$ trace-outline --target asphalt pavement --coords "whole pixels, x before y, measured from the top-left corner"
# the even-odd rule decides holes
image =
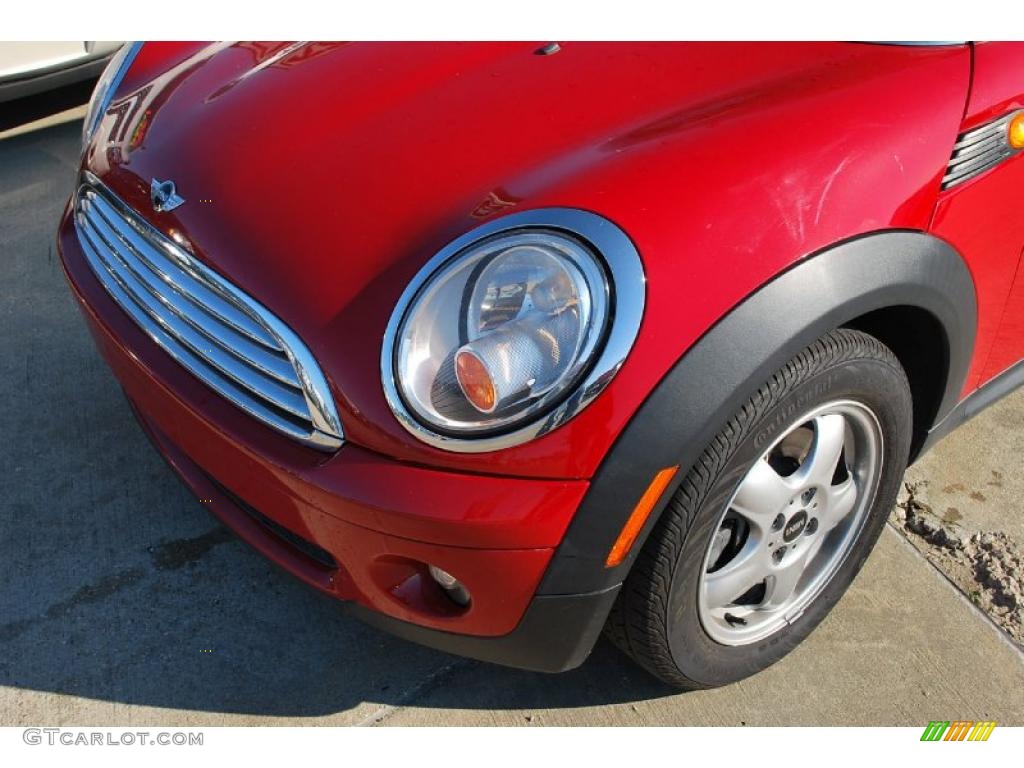
[[[56,223],[73,184],[79,150],[81,109],[0,135],[0,660],[0,725],[488,724],[685,725],[924,725],[931,719],[993,719],[1002,724],[1024,724],[1024,655],[896,531],[889,528],[848,594],[808,641],[779,664],[749,680],[715,691],[679,694],[645,675],[603,640],[583,668],[558,676],[527,673],[447,656],[382,634],[347,616],[333,601],[299,584],[232,537],[178,482],[137,426],[114,378],[99,358],[67,288],[53,245]],[[974,435],[949,437],[942,454],[1001,473],[1002,512],[1024,521],[1024,483],[1017,450],[1024,434],[1024,396],[1005,405],[1014,416],[1004,429],[988,431],[980,453]],[[950,466],[936,461],[932,482],[955,493],[964,480],[942,481]]]

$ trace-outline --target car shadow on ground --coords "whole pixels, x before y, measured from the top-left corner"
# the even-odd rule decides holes
[[[95,350],[64,279],[53,243],[59,216],[73,185],[82,125],[76,120],[0,140],[0,339],[0,564],[0,685],[130,704],[206,712],[278,716],[316,716],[347,712],[365,703],[402,706],[429,689],[442,706],[519,708],[566,707],[648,699],[674,693],[638,669],[603,641],[583,668],[556,677],[459,660],[388,636],[348,618],[338,603],[303,586],[262,559],[221,527],[183,487],[147,442],[112,377]],[[444,680],[467,671],[484,681],[469,699]]]

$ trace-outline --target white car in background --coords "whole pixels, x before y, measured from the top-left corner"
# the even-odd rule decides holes
[[[111,57],[123,45],[122,41],[67,41],[61,42],[0,42],[0,103],[50,90],[99,76]]]

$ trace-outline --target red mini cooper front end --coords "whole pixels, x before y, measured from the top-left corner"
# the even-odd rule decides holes
[[[312,586],[368,610],[360,613],[387,623],[391,631],[461,653],[547,669],[578,663],[590,648],[613,593],[537,597],[538,586],[587,487],[586,480],[513,477],[434,468],[390,457],[348,442],[333,405],[334,393],[304,344],[264,308],[197,260],[194,247],[162,233],[137,213],[151,201],[126,185],[118,195],[112,173],[103,181],[86,171],[61,225],[59,243],[66,272],[100,351],[114,372],[152,442],[210,511],[261,552]]]
[[[773,663],[812,631],[854,577],[883,524],[907,461],[979,406],[963,399],[988,379],[983,362],[1019,359],[1015,349],[993,345],[1005,305],[1024,295],[1011,284],[1021,246],[973,250],[968,213],[1009,202],[984,185],[1016,183],[1020,101],[991,76],[986,107],[965,111],[974,53],[970,46],[794,45],[160,43],[124,47],[103,75],[86,116],[81,168],[57,236],[65,271],[97,344],[154,444],[211,512],[269,559],[393,633],[466,656],[554,672],[582,664],[606,623],[615,642],[662,679],[688,688],[725,684]]]
[[[400,146],[383,135],[398,112],[419,114],[422,138],[444,135],[447,110],[424,109],[421,91],[406,92],[409,77],[439,78],[466,64],[517,69],[536,60],[521,46],[446,46],[403,50],[330,44],[158,45],[126,47],[108,71],[86,123],[86,147],[80,177],[60,227],[59,247],[67,275],[97,343],[153,443],[212,513],[265,555],[307,583],[352,604],[354,611],[398,634],[459,653],[535,669],[558,670],[579,664],[592,647],[617,588],[546,595],[541,582],[588,487],[587,457],[565,450],[564,436],[542,439],[603,393],[633,344],[644,308],[644,275],[634,245],[611,221],[581,210],[553,207],[520,212],[504,193],[481,185],[491,157],[467,158],[454,173],[434,171],[425,186],[423,147]],[[350,84],[351,109],[323,103],[341,64],[359,72],[379,61],[376,87]],[[483,81],[457,98],[478,104]],[[473,308],[460,312],[461,295],[475,293]],[[459,217],[439,214],[455,200],[462,209]],[[381,162],[397,170],[385,183]],[[603,451],[592,443],[589,460]]]

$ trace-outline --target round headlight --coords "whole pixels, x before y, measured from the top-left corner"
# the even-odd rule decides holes
[[[602,218],[580,211],[549,209],[508,216],[461,239],[433,259],[408,288],[392,319],[382,356],[385,391],[393,409],[408,429],[426,442],[454,450],[489,450],[525,441],[564,421],[597,394],[614,372],[601,367],[602,378],[582,396],[579,391],[608,345],[612,325],[628,324],[625,350],[620,337],[610,358],[616,369],[635,337],[643,302],[643,280],[635,250],[621,231]],[[622,296],[611,262],[622,268],[623,259],[631,263],[625,318],[618,317]],[[597,228],[594,235],[617,248],[612,260],[584,230]],[[577,226],[566,228],[567,219]]]
[[[552,231],[541,230],[497,235],[470,248],[439,271],[414,299],[399,328],[395,368],[402,398],[420,420],[443,433],[467,435],[491,432],[530,417],[564,394],[576,382],[602,337],[608,316],[609,288],[603,269],[586,245],[566,235]]]
[[[118,85],[142,46],[142,42],[125,43],[110,60],[97,82],[94,88],[83,124],[83,149],[88,144],[111,100]]]

